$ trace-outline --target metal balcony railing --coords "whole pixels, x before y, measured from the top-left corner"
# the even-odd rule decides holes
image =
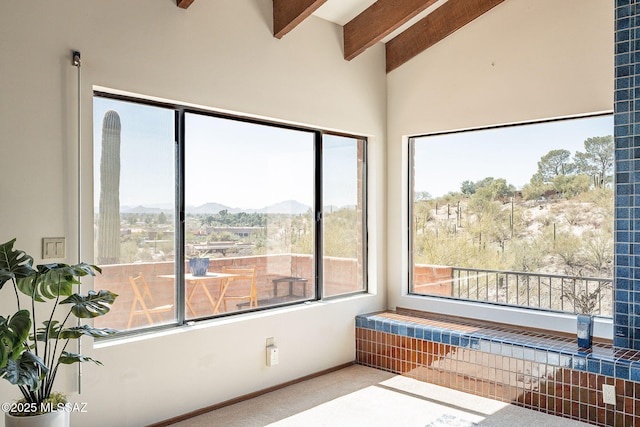
[[[574,313],[587,313],[608,316],[612,316],[612,279],[576,276],[569,276],[508,271],[477,269],[452,267],[451,295],[457,298],[498,303]]]

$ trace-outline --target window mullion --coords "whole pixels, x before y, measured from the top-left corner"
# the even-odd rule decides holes
[[[320,132],[315,132],[315,182],[314,186],[315,190],[315,253],[314,257],[315,263],[315,282],[317,299],[321,300],[323,297],[324,286],[323,279],[323,263],[324,259],[323,246],[323,228],[322,224],[323,220],[323,175],[322,171],[323,163],[322,146],[323,134]]]
[[[178,107],[175,111],[176,153],[175,157],[176,161],[176,175],[175,182],[176,184],[175,223],[176,255],[175,272],[176,280],[176,319],[179,324],[184,323],[186,318],[186,293],[184,276],[185,272],[185,182],[185,110]]]

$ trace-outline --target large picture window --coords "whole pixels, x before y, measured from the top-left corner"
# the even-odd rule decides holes
[[[613,121],[609,115],[415,137],[410,140],[411,233],[410,238],[412,264],[410,286],[411,293],[574,313],[585,313],[612,316],[613,239]]]
[[[365,175],[366,141],[362,138],[227,116],[171,105],[155,104],[99,93],[94,98],[94,145],[95,245],[96,261],[104,272],[96,278],[96,286],[107,287],[120,295],[104,325],[126,331],[271,308],[366,290]]]

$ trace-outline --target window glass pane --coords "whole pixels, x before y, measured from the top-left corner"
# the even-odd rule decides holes
[[[412,292],[420,294],[435,295],[569,312],[588,312],[610,316],[612,307],[613,193],[613,125],[611,116],[595,117],[414,138],[411,142],[412,174]]]
[[[127,330],[175,322],[175,281],[169,277],[175,273],[175,223],[174,219],[175,191],[175,169],[174,114],[172,110],[116,100],[94,97],[94,157],[95,261],[103,270],[95,279],[95,289],[108,289],[119,295],[109,315],[95,319],[96,326]]]
[[[364,181],[364,141],[354,138],[330,135],[323,135],[323,142],[323,245],[323,276],[324,296],[331,296],[363,290],[364,286]]]
[[[315,298],[313,202],[314,198],[314,133],[197,114],[187,114],[185,125],[185,179],[186,287],[186,318],[203,317]],[[208,258],[207,275],[190,269],[196,258]]]

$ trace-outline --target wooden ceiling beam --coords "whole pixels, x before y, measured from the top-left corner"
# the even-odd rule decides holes
[[[176,0],[177,6],[180,8],[186,9],[195,1],[193,0]]]
[[[273,0],[274,37],[280,39],[304,20],[323,4],[327,1],[325,0]]]
[[[436,0],[378,0],[354,18],[343,27],[344,41],[344,58],[349,61],[366,50],[436,2]]]
[[[504,1],[505,0],[449,0],[424,18],[391,40],[386,43],[386,69],[387,73],[393,70],[464,26]]]

